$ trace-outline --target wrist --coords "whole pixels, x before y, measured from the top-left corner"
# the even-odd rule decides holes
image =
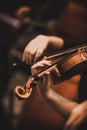
[[[49,40],[49,44],[52,49],[54,48],[56,52],[57,49],[57,51],[61,49],[62,49],[62,48],[64,45],[64,40],[62,38],[55,36],[48,36]]]
[[[50,41],[50,40],[49,36],[41,34],[36,37],[40,38],[42,41],[42,39],[46,41],[48,44]]]
[[[52,95],[52,89],[50,87],[50,89],[45,91],[45,92],[42,93],[42,95],[45,99],[49,99]]]

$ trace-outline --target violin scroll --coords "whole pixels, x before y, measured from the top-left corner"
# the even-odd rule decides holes
[[[16,86],[14,90],[14,92],[17,96],[18,97],[22,98],[20,99],[25,99],[29,97],[30,97],[31,93],[32,93],[32,89],[31,85],[33,81],[31,78],[30,78],[24,86]]]
[[[31,88],[27,91],[26,92],[23,86],[17,86],[14,91],[16,95],[22,99],[26,99],[27,98],[31,95],[32,91],[32,88]]]

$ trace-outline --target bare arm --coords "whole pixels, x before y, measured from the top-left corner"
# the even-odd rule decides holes
[[[50,86],[50,72],[46,72],[44,73],[43,73],[41,77],[42,77],[41,80],[38,80],[37,85],[37,89],[39,94],[45,99],[47,103],[51,105],[54,110],[59,113],[64,117],[67,118],[67,121],[65,125],[65,130],[77,130],[77,127],[83,122],[87,120],[87,101],[85,101],[79,104],[78,103],[68,99],[64,97],[58,93],[55,92]],[[51,65],[51,61],[48,61],[44,58],[42,61],[38,62],[31,67],[31,70],[33,74],[45,66],[47,66]]]
[[[50,86],[50,72],[46,72],[43,74],[42,75],[41,81],[40,79],[37,83],[37,88],[39,93],[52,107],[59,113],[65,117],[68,117],[70,114],[72,110],[72,109],[78,105],[77,103],[70,100],[55,92]],[[51,65],[51,61],[43,60],[41,61],[40,61],[35,64],[31,67],[31,70],[32,74],[36,73],[37,71],[38,70],[44,67],[44,66],[48,66]]]
[[[64,130],[77,130],[77,129],[83,122],[87,121],[87,100],[82,102],[82,103],[79,104],[75,102],[64,97],[58,93],[56,93],[53,89],[49,88],[50,83],[49,82],[49,74],[47,75],[48,74],[44,75],[45,77],[46,78],[42,80],[45,82],[45,86],[43,86],[43,83],[41,80],[41,84],[39,80],[38,89],[39,92],[46,101],[46,103],[47,101],[49,105],[50,104],[55,111],[59,113],[64,117],[67,119],[66,122],[65,127],[64,125]],[[39,85],[41,85],[42,83],[42,86]]]
[[[63,116],[66,117],[68,117],[73,109],[74,108],[78,105],[77,103],[70,100],[64,97],[57,93],[52,89],[50,87],[50,89],[46,94],[44,97],[47,102],[59,113]]]

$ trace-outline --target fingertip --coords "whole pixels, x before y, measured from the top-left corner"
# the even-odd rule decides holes
[[[22,59],[23,63],[25,60],[24,55],[23,53]]]
[[[50,75],[50,72],[48,70],[47,75]]]
[[[52,61],[48,61],[48,62],[51,66]]]
[[[45,57],[42,59],[46,60],[47,58],[47,56],[43,56]]]
[[[50,72],[47,72],[44,74],[47,79],[50,77]]]
[[[36,63],[39,59],[40,61],[40,59],[42,55],[43,51],[39,50],[38,49],[34,57],[34,63]]]

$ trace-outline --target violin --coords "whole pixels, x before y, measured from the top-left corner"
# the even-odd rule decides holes
[[[32,90],[36,85],[34,81],[40,80],[39,79],[46,71],[50,71],[51,72],[51,76],[54,84],[57,84],[62,82],[68,79],[73,76],[78,74],[85,73],[87,72],[87,45],[81,45],[76,47],[75,47],[61,51],[56,54],[52,55],[47,57],[47,60],[52,59],[53,61],[53,63],[51,65],[44,68],[38,72],[33,75],[30,76],[24,86],[17,86],[14,90],[15,93],[19,98],[24,99],[28,98],[31,95],[32,91]]]

